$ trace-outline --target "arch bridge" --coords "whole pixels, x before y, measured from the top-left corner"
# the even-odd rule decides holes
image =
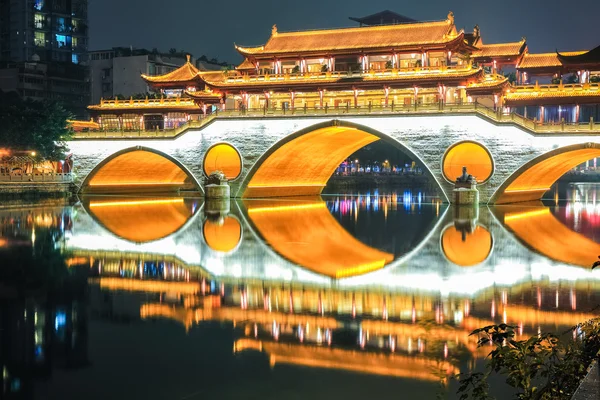
[[[215,170],[223,171],[230,180],[232,196],[254,198],[320,194],[337,167],[355,151],[379,139],[399,149],[415,160],[440,188],[445,200],[450,200],[454,180],[460,173],[463,165],[478,179],[481,202],[498,204],[538,200],[560,176],[581,163],[600,156],[600,129],[566,129],[562,126],[540,130],[513,119],[504,119],[499,115],[478,112],[441,111],[424,113],[373,113],[366,115],[337,114],[333,115],[215,115],[200,123],[191,124],[169,134],[134,133],[111,136],[101,132],[80,133],[69,143],[75,162],[76,183],[81,193],[121,193],[172,192],[182,190],[202,190],[201,184],[205,176]]]

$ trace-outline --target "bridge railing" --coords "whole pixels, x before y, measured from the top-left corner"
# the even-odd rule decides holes
[[[0,173],[0,183],[38,182],[57,183],[68,183],[73,181],[73,175],[70,173],[54,173],[50,174],[36,173]]]
[[[563,132],[574,134],[581,134],[600,133],[600,125],[591,120],[587,123],[567,123],[563,121],[558,123],[543,123],[534,121],[514,113],[506,113],[500,108],[494,110],[476,102],[470,103],[440,103],[425,104],[407,104],[371,105],[353,106],[349,104],[332,107],[326,105],[322,107],[315,107],[277,108],[271,107],[236,110],[216,111],[198,120],[189,121],[176,128],[159,130],[119,130],[101,129],[75,133],[74,139],[149,138],[174,138],[188,129],[202,127],[216,119],[239,118],[255,118],[260,117],[267,118],[308,117],[366,115],[388,115],[411,114],[419,115],[436,114],[472,114],[484,116],[496,123],[517,125],[534,133],[554,133],[559,134]]]

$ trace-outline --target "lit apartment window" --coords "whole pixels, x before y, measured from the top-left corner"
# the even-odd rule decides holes
[[[43,32],[35,32],[34,42],[35,46],[42,47],[46,46],[45,45],[45,33]]]
[[[63,35],[56,34],[55,37],[55,38],[57,45],[58,48],[63,48],[67,46],[67,37]]]
[[[35,0],[34,4],[34,8],[37,10],[42,10],[42,9],[44,6],[44,0]]]
[[[78,39],[77,37],[73,37],[72,40],[72,47],[73,49],[77,48],[78,44]]]
[[[79,56],[76,54],[72,54],[72,63],[74,64],[78,64],[79,62]]]
[[[45,28],[45,19],[44,15],[37,13],[34,16],[34,25],[36,29],[41,29]]]

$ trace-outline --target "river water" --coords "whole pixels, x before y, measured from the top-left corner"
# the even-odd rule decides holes
[[[24,206],[5,204],[0,213],[0,296],[1,302],[0,359],[3,369],[3,399],[198,399],[207,397],[265,399],[398,398],[452,398],[457,385],[448,377],[480,367],[489,348],[478,349],[471,330],[502,321],[516,326],[519,339],[542,332],[562,332],[594,315],[600,300],[600,271],[589,268],[600,254],[600,185],[572,184],[553,189],[542,203],[474,209],[454,209],[425,191],[409,190],[332,195],[314,198],[234,201],[226,204],[206,203],[201,199],[158,197],[90,197],[69,206],[50,201]],[[497,393],[510,393],[498,383],[491,382]]]

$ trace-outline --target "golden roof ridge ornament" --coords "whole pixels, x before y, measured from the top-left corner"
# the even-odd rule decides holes
[[[278,31],[277,26],[275,23],[272,27],[272,36],[274,36],[274,37],[278,35]]]
[[[188,63],[190,63],[191,54],[190,56],[190,54],[186,54],[186,58]]]
[[[449,11],[447,18],[447,20],[451,26],[452,25],[455,23],[454,14],[452,11]]]

